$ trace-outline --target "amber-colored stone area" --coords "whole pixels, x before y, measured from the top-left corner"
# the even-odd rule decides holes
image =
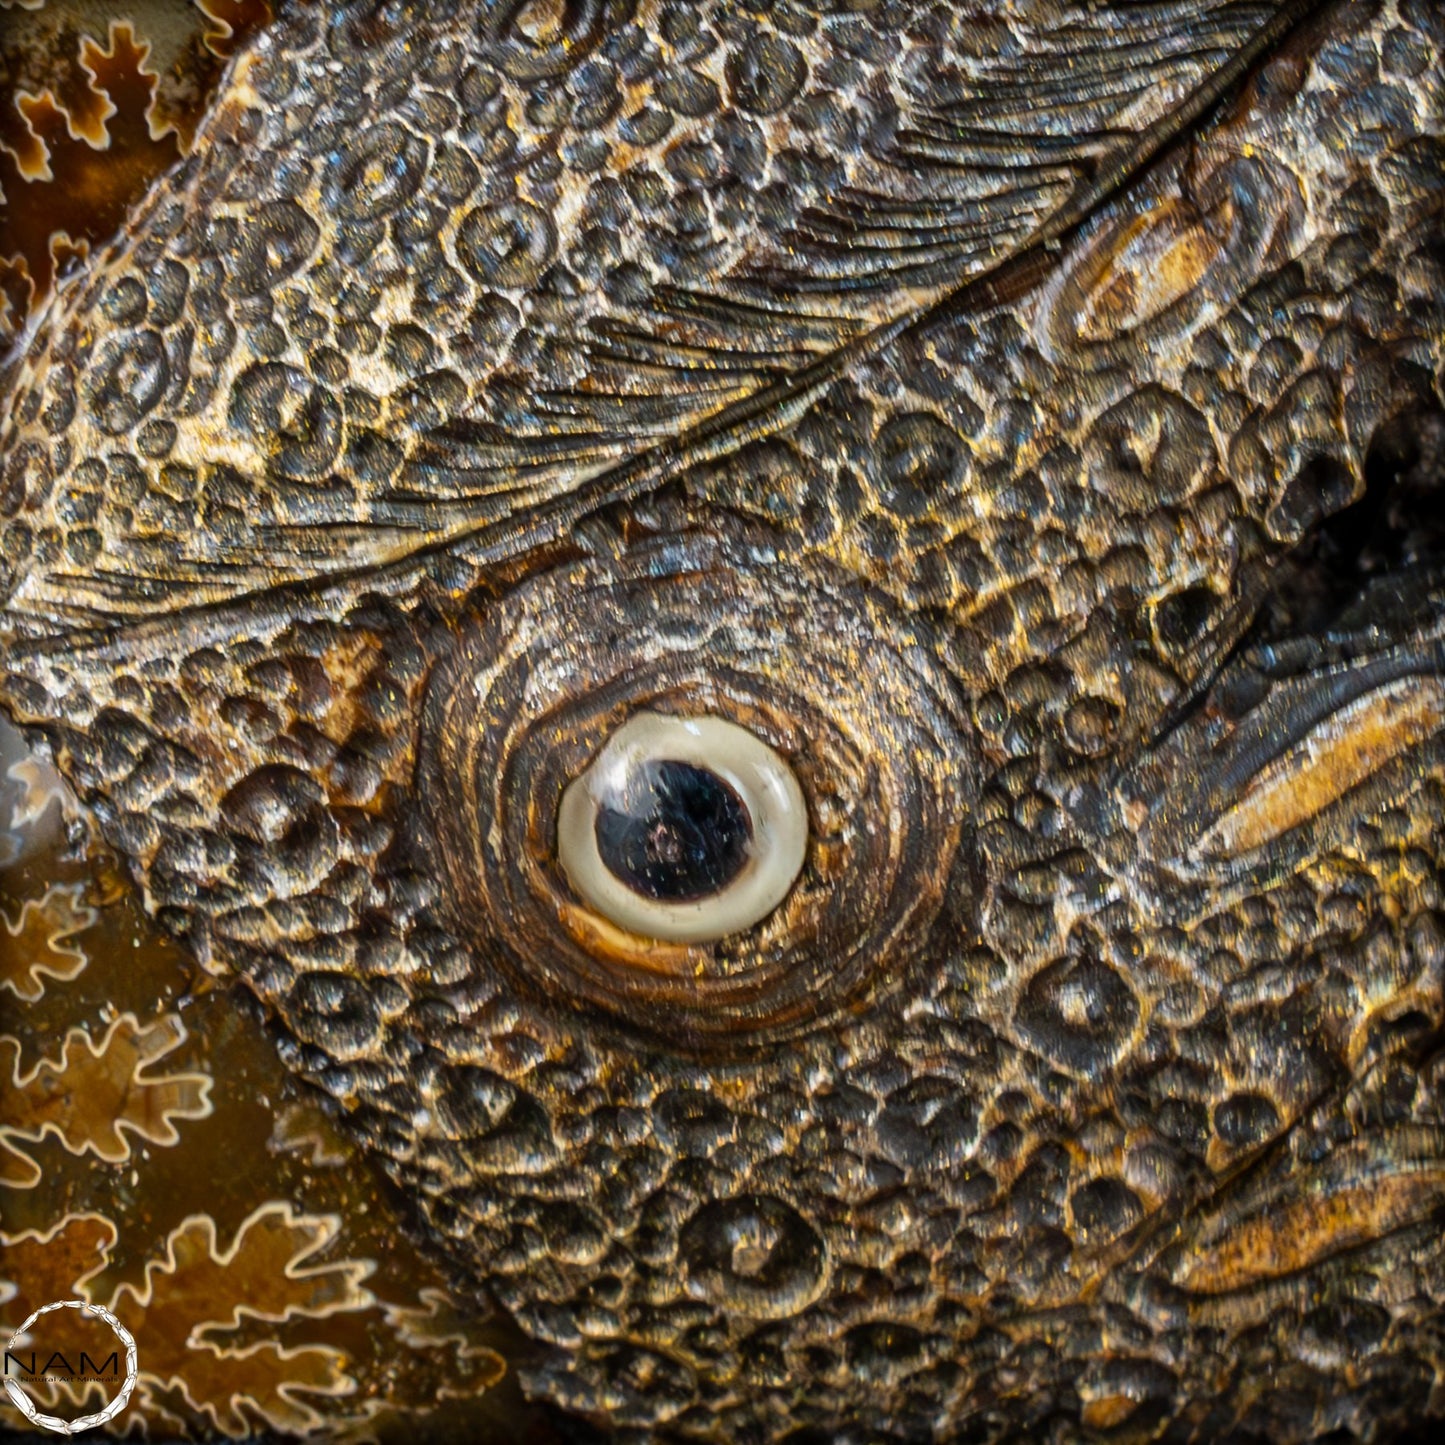
[[[181,950],[157,936],[57,777],[0,724],[0,1342],[41,1304],[72,1297],[108,1306],[136,1336],[141,1375],[132,1403],[110,1428],[116,1434],[205,1440],[310,1438],[329,1441],[502,1440],[526,1438],[504,1358],[517,1344],[505,1323],[459,1297],[446,1276],[407,1239],[399,1203],[315,1097],[283,1070],[262,1020],[245,1002],[201,974]],[[96,1321],[62,1310],[27,1350],[98,1350]],[[98,1384],[32,1386],[41,1409],[71,1418],[103,1404]],[[26,1424],[0,1395],[0,1435]]]
[[[119,4],[80,0],[0,0],[0,352],[6,348],[71,267],[114,235],[147,185],[192,148],[198,123],[230,56],[246,35],[270,20],[270,0],[135,0]]]

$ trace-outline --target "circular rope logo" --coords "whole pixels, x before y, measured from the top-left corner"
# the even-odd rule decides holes
[[[6,1349],[4,1388],[11,1401],[33,1425],[70,1436],[98,1426],[116,1417],[127,1405],[138,1379],[137,1347],[134,1338],[114,1315],[102,1307],[79,1300],[63,1300],[43,1306],[28,1316],[12,1335]],[[63,1309],[74,1309],[103,1321],[121,1342],[126,1355],[125,1377],[119,1392],[101,1411],[72,1420],[43,1414],[10,1373],[11,1359],[18,1363],[22,1373],[49,1377],[51,1364],[59,1358],[66,1374],[98,1379],[115,1355],[108,1356],[98,1367],[83,1350],[78,1373],[63,1355],[53,1355],[44,1367],[37,1368],[37,1354],[32,1352],[28,1369],[14,1351],[16,1344],[42,1316]],[[93,1373],[86,1376],[87,1364]]]

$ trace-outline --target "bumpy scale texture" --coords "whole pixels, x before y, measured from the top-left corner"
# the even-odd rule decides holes
[[[415,1201],[421,1229],[545,1348],[527,1388],[627,1436],[730,1440],[1382,1438],[1445,1407],[1445,1057],[1445,682],[1439,489],[1445,445],[1445,13],[1431,0],[1323,4],[660,0],[292,4],[238,55],[192,153],[55,301],[11,375],[0,443],[4,706],[47,739],[164,925],[269,1005],[287,1063],[326,1090]],[[555,864],[556,799],[624,718],[641,709],[732,717],[788,757],[810,802],[810,853],[793,894],[754,930],[711,946],[648,948],[583,909]]]

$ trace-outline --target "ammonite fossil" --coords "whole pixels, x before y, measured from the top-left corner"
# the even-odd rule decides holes
[[[226,1234],[209,1214],[122,1226],[91,1204],[22,1237],[34,1282],[135,1316],[149,1429],[439,1432],[396,1358],[432,1346],[438,1398],[506,1380],[459,1429],[512,1439],[500,1391],[544,1405],[560,1437],[775,1442],[1395,1440],[1445,1413],[1445,506],[1445,12],[1435,0],[281,0],[232,57],[182,155],[62,280],[11,356],[0,428],[0,704],[65,778],[171,953],[157,1021],[112,1007],[47,1056],[30,1013],[9,1048],[21,1187],[45,1139],[110,1166],[94,1186],[126,1199],[127,1129],[184,1171],[187,1135],[226,1090],[347,1163],[331,1191],[297,1164],[293,1201],[258,1206]],[[128,1113],[84,1128],[53,1101],[121,1039],[145,1067]],[[128,1000],[124,950],[69,976],[63,925],[15,913],[59,958],[7,970],[48,1010],[108,977]],[[252,1253],[277,1265],[248,1304],[175,1303]],[[241,1148],[203,1166],[219,1197],[235,1200]]]

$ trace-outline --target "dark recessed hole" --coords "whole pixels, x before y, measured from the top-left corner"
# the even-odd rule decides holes
[[[1305,533],[1279,566],[1256,623],[1256,640],[1321,632],[1348,610],[1376,577],[1445,564],[1445,413],[1432,406],[1420,406],[1401,413],[1378,428],[1366,455],[1363,493],[1354,503],[1332,510],[1332,504],[1352,490],[1334,473],[1340,470],[1334,462],[1314,463],[1292,483],[1279,506],[1296,506]]]
[[[1310,459],[1289,483],[1271,511],[1270,519],[1271,529],[1277,536],[1300,537],[1328,523],[1328,519],[1352,509],[1351,499],[1354,493],[1354,480],[1350,470],[1333,457],[1322,455]]]
[[[1206,585],[1196,585],[1181,590],[1160,600],[1154,607],[1154,627],[1160,642],[1174,655],[1180,654],[1195,645],[1205,635],[1220,604],[1220,596]]]

